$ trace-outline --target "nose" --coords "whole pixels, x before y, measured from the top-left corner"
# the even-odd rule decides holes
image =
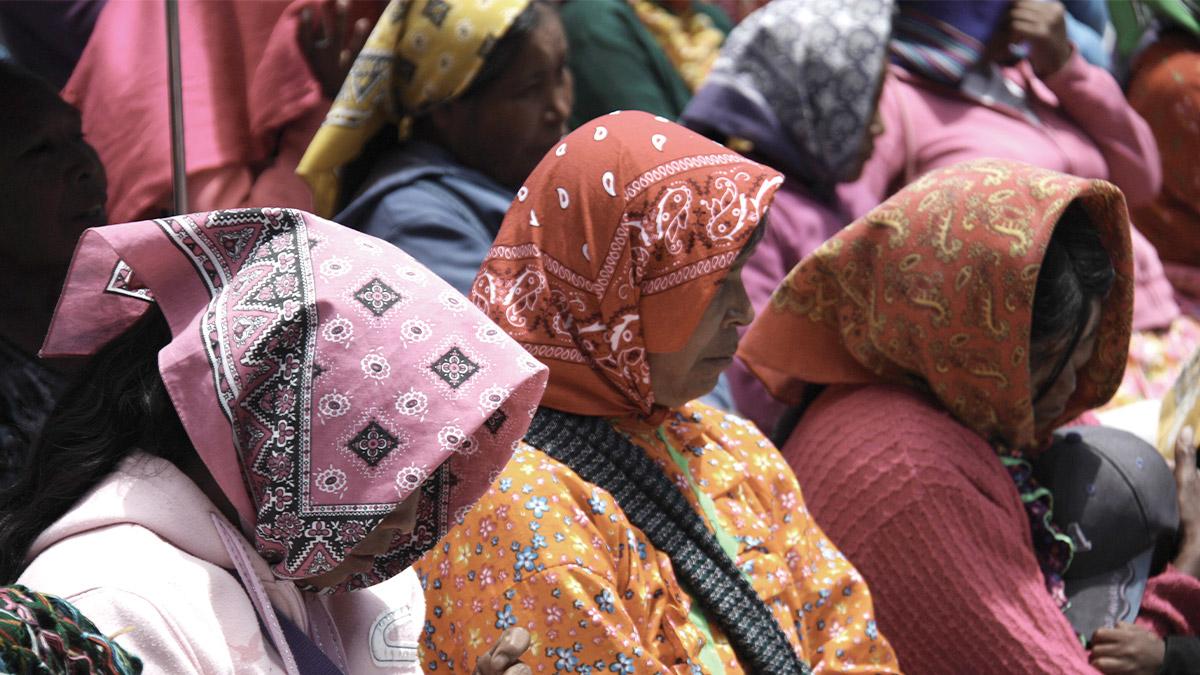
[[[571,112],[573,104],[573,82],[570,72],[566,71],[558,80],[549,95],[549,103],[546,110],[546,120],[549,125],[564,124]]]
[[[739,283],[735,293],[735,297],[729,310],[726,315],[727,319],[726,323],[735,327],[748,326],[753,320],[755,316],[755,312],[753,306],[750,301],[744,287]]]
[[[872,137],[879,137],[887,130],[879,111],[877,110],[869,127],[869,132]]]
[[[104,168],[95,150],[82,139],[72,145],[73,155],[70,161],[68,178],[70,183],[81,185],[92,183],[102,185],[106,184]]]

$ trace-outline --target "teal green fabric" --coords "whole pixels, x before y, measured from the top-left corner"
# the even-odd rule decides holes
[[[674,120],[680,116],[692,93],[649,31],[642,25],[633,7],[625,0],[567,0],[560,12],[569,45],[568,63],[573,75],[575,100],[569,124],[574,128],[594,118],[615,110],[642,110]],[[733,23],[719,8],[703,2],[693,2],[694,10],[709,16],[717,28],[727,34]]]
[[[1156,22],[1185,31],[1193,35],[1200,36],[1200,0],[1108,0],[1108,10],[1117,35],[1116,50],[1122,57],[1130,57],[1141,45],[1143,36]]]

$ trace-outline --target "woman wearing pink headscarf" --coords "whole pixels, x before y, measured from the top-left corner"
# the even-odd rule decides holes
[[[157,673],[304,672],[315,661],[327,660],[335,673],[420,672],[415,645],[424,617],[422,595],[408,566],[459,520],[502,467],[526,429],[546,381],[546,370],[451,288],[389,244],[298,211],[272,209],[223,211],[91,229],[83,235],[43,351],[47,355],[95,355],[85,376],[50,418],[29,469],[0,505],[0,576],[65,597]]]

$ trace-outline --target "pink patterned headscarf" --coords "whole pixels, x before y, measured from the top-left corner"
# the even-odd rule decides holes
[[[238,209],[90,229],[81,239],[42,354],[88,356],[116,337],[156,302],[168,321],[174,339],[158,354],[162,378],[195,448],[243,520],[243,526],[278,578],[303,579],[331,570],[412,492],[421,489],[418,526],[411,535],[399,535],[388,554],[377,557],[372,571],[353,578],[346,587],[368,586],[398,573],[431,547],[483,492],[525,432],[546,382],[548,371],[448,285],[392,245],[297,210]]]

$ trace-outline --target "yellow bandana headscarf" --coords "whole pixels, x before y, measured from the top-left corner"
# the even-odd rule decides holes
[[[531,0],[392,0],[372,31],[327,116],[296,169],[313,189],[316,213],[329,218],[338,201],[338,169],[353,160],[386,122],[397,123],[401,140],[407,139],[413,117],[462,94],[469,86],[496,42],[506,33],[516,17],[530,4]]]

